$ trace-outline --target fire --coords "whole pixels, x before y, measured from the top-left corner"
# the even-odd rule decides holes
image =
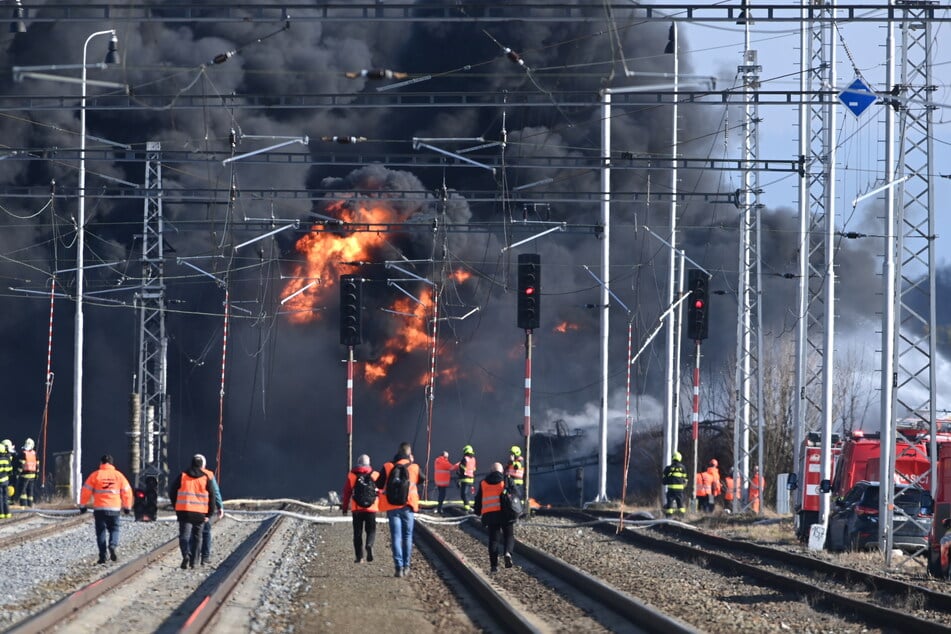
[[[363,376],[367,383],[377,383],[386,378],[378,391],[385,402],[392,404],[414,387],[427,387],[431,381],[432,323],[434,298],[432,287],[424,287],[417,296],[418,300],[402,295],[398,296],[387,309],[394,314],[374,313],[373,319],[377,324],[376,332],[385,330],[391,333],[382,345],[372,341],[374,359],[363,364]],[[348,265],[342,272],[340,263],[374,261],[388,238],[387,234],[367,231],[342,232],[326,231],[313,231],[298,240],[294,248],[304,257],[294,268],[293,274],[281,293],[289,320],[297,324],[311,323],[321,319],[324,306],[337,304],[333,293],[340,273],[353,271]],[[340,218],[344,223],[390,223],[405,220],[382,200],[337,201],[327,207],[327,212]],[[464,377],[466,373],[453,361],[452,348],[438,350],[436,362],[436,379],[442,383],[452,383]],[[450,274],[452,280],[460,284],[472,277],[472,272],[458,268]],[[393,372],[399,362],[409,355],[416,355],[412,363],[404,364],[412,369]]]
[[[298,240],[295,249],[305,257],[304,261],[296,265],[290,280],[281,294],[282,299],[290,297],[285,303],[284,308],[293,323],[309,323],[321,318],[320,307],[326,302],[337,282],[338,264],[342,262],[366,259],[387,241],[385,234],[372,232],[355,232],[341,235],[337,233],[313,231]],[[328,206],[327,211],[335,214],[344,222],[367,223],[384,223],[399,220],[396,212],[384,205],[371,206],[363,205],[352,208],[344,201],[337,201]]]
[[[580,330],[580,325],[564,321],[553,328],[554,332],[563,333],[570,331],[576,331]]]

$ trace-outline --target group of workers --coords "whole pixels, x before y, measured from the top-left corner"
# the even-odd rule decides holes
[[[39,470],[39,462],[33,439],[27,438],[19,451],[16,450],[12,441],[8,439],[0,440],[0,519],[11,518],[10,508],[11,504],[18,504],[25,507],[33,507],[36,481]]]
[[[731,511],[735,500],[742,500],[742,483],[739,477],[734,477],[732,469],[728,471],[726,476],[721,478],[718,459],[710,459],[706,469],[695,474],[694,494],[698,512],[711,513],[715,510],[717,500],[722,498],[724,508],[727,512]],[[664,508],[665,516],[671,517],[677,514],[683,516],[686,512],[685,492],[689,478],[680,453],[675,451],[672,455],[672,462],[664,468],[662,481],[666,488],[667,499]],[[764,485],[764,480],[759,471],[758,465],[754,465],[748,488],[747,507],[755,514],[760,513],[760,503]]]
[[[410,576],[415,517],[420,505],[419,486],[425,486],[425,476],[414,461],[411,445],[405,441],[399,447],[392,460],[383,464],[379,471],[374,469],[367,454],[360,455],[346,477],[340,508],[343,514],[352,513],[354,563],[373,562],[377,512],[385,512],[389,526],[395,578]],[[507,494],[521,498],[524,475],[520,447],[511,447],[507,468],[499,462],[494,462],[485,478],[476,486],[477,460],[472,445],[465,445],[459,462],[451,463],[448,450],[441,453],[434,462],[434,479],[438,493],[436,512],[442,514],[447,491],[453,478],[457,480],[464,509],[479,516],[489,535],[489,555],[491,572],[497,572],[500,554],[506,568],[513,567],[514,527],[517,518],[503,508],[503,497]]]
[[[179,525],[179,545],[182,556],[181,569],[194,568],[197,559],[203,567],[209,561],[211,550],[211,519],[213,515],[223,516],[223,501],[213,472],[206,468],[206,458],[201,454],[194,454],[187,468],[174,479],[169,488],[169,499],[176,512]],[[127,478],[114,465],[113,456],[104,453],[100,460],[100,466],[85,481],[80,494],[79,513],[87,513],[90,503],[93,509],[94,527],[99,556],[96,564],[105,564],[108,558],[116,562],[118,558],[120,512],[127,515],[131,513],[134,505],[133,490]]]

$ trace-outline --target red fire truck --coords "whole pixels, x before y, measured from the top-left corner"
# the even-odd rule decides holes
[[[804,542],[808,539],[811,525],[818,523],[819,519],[819,508],[821,476],[821,435],[816,432],[811,432],[806,435],[800,453],[800,463],[796,480],[790,484],[790,488],[794,489],[794,497],[795,529],[797,537]],[[833,467],[841,451],[841,443],[838,435],[833,434],[831,446],[832,450],[832,461]]]

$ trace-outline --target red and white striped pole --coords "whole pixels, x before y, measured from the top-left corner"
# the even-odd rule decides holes
[[[48,341],[47,362],[45,380],[45,400],[41,428],[40,441],[42,445],[42,455],[41,466],[46,465],[47,432],[49,404],[51,396],[51,391],[54,377],[51,368],[55,296],[55,276],[51,281],[50,309],[49,314]],[[41,489],[45,488],[45,468],[40,468],[41,484]]]
[[[526,504],[529,504],[528,513],[531,514],[530,499],[530,483],[531,435],[532,431],[531,422],[531,392],[532,370],[532,329],[526,329],[526,349],[524,393],[525,393],[524,410],[523,431],[526,446],[524,470],[524,496]]]
[[[693,453],[693,484],[694,498],[696,498],[696,481],[698,470],[698,447],[699,425],[699,406],[700,400],[699,396],[700,378],[701,340],[695,340],[695,364],[693,376],[692,429]]]
[[[221,371],[219,397],[219,413],[216,460],[215,476],[220,485],[221,475],[221,470],[223,430],[223,412],[224,404],[227,350],[230,310],[230,292],[227,287],[225,289],[222,352]]]

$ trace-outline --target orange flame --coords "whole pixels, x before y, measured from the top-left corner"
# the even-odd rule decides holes
[[[451,277],[458,283],[462,283],[466,281],[472,277],[472,273],[466,270],[462,269],[457,269],[452,272]]]
[[[283,308],[289,313],[289,319],[294,323],[309,323],[321,318],[319,307],[326,302],[331,290],[337,285],[338,263],[348,261],[365,259],[377,248],[385,243],[386,237],[383,233],[355,232],[343,235],[325,231],[313,231],[298,240],[295,249],[306,257],[304,261],[296,265],[292,277],[283,290],[281,299],[289,297]],[[329,205],[327,210],[337,214],[343,222],[370,223],[383,223],[397,220],[397,213],[384,205],[372,206],[360,206],[353,210],[345,201],[338,201]]]
[[[564,321],[553,328],[554,332],[563,333],[570,331],[576,331],[580,330],[580,325]]]

